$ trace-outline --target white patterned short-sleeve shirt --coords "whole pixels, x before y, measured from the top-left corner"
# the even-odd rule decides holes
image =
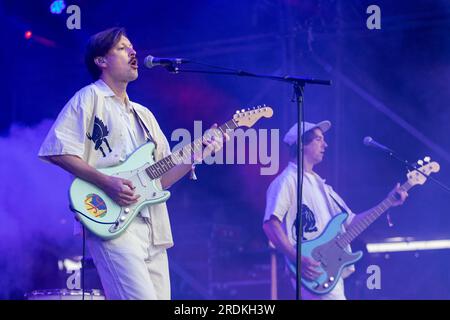
[[[116,165],[127,158],[130,154],[147,141],[147,129],[151,138],[156,145],[154,156],[157,161],[170,154],[170,146],[158,123],[150,110],[139,104],[131,101],[126,97],[125,102],[121,101],[108,86],[105,82],[100,79],[78,91],[63,108],[46,137],[37,155],[44,160],[46,156],[61,155],[74,155],[79,157],[95,168],[103,168]],[[145,207],[140,213],[144,217],[150,218],[153,231],[153,246],[171,247],[173,242],[167,208],[165,203]],[[141,118],[143,126],[137,119],[135,113]]]

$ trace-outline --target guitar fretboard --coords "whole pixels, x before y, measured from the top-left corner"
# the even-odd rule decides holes
[[[215,130],[210,130],[200,138],[196,139],[191,143],[176,151],[146,168],[146,172],[151,179],[157,179],[177,165],[183,163],[187,164],[192,163],[194,153],[203,152],[203,143],[214,137],[221,138],[222,134],[225,134],[228,130],[233,130],[238,127],[235,121],[232,119],[219,127]],[[221,130],[220,134],[217,130]]]
[[[395,195],[390,195],[378,205],[370,210],[368,214],[362,219],[353,223],[348,227],[346,231],[339,236],[337,241],[339,245],[343,248],[349,244],[368,227],[377,219],[387,210],[391,207],[396,200]],[[405,191],[408,191],[412,187],[407,180],[400,188]]]

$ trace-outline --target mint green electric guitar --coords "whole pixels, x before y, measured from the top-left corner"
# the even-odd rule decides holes
[[[157,183],[161,176],[180,163],[189,163],[192,153],[201,151],[203,147],[203,139],[208,139],[213,135],[206,135],[197,139],[190,144],[174,152],[161,160],[154,162],[153,157],[155,146],[151,141],[141,146],[122,163],[113,167],[98,169],[101,173],[131,180],[135,188],[135,193],[141,195],[137,203],[123,208],[115,202],[104,192],[94,185],[81,179],[76,178],[71,185],[69,195],[72,209],[81,223],[94,234],[106,240],[115,238],[124,232],[134,218],[144,206],[165,202],[170,196],[170,192],[161,189]],[[253,109],[244,110],[236,113],[230,121],[217,128],[223,132],[228,132],[239,127],[251,127],[262,117],[270,118],[273,114],[272,108],[264,105]]]

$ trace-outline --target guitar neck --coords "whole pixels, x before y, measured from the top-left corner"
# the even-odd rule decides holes
[[[205,134],[201,137],[196,139],[191,143],[176,151],[146,168],[147,174],[153,179],[158,179],[167,172],[177,165],[183,163],[192,163],[194,153],[203,152],[203,142],[210,139],[214,136],[217,137],[221,137],[221,134],[214,130],[210,130]],[[233,130],[239,126],[235,122],[233,119],[216,128],[224,134],[228,130]]]
[[[358,221],[356,221],[349,226],[346,231],[340,235],[338,241],[342,248],[349,244],[367,228],[374,222],[386,211],[391,207],[396,200],[395,195],[390,195],[379,204],[370,210],[365,217]],[[408,181],[399,187],[403,190],[408,191],[412,186]]]

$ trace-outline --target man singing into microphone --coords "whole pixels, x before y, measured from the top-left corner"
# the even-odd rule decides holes
[[[86,65],[95,82],[79,90],[69,101],[60,113],[42,145],[38,156],[61,167],[72,174],[97,186],[121,206],[131,205],[137,202],[141,195],[135,193],[133,183],[128,180],[103,174],[96,169],[117,165],[144,143],[152,141],[156,146],[153,160],[157,161],[170,154],[170,148],[167,140],[153,114],[145,107],[130,100],[126,91],[128,83],[138,78],[138,62],[135,51],[123,28],[111,28],[94,35],[89,39],[85,57]],[[145,207],[133,220],[124,233],[117,238],[105,241],[87,231],[87,245],[98,271],[107,299],[170,299],[170,287],[168,263],[166,249],[173,246],[170,224],[166,204],[162,203]],[[162,176],[157,182],[163,189],[168,188],[186,174],[191,168],[191,164],[179,164]],[[196,160],[222,148],[222,139],[206,142],[207,146],[203,154],[193,155]]]
[[[356,215],[353,213],[342,199],[314,170],[315,166],[321,162],[328,146],[325,140],[324,133],[330,129],[331,125],[330,121],[323,121],[317,124],[306,122],[302,123],[301,132],[305,131],[302,137],[303,147],[303,180],[301,214],[302,241],[312,240],[321,234],[333,216],[344,211],[349,214],[344,227],[347,227],[365,216],[369,211]],[[279,251],[284,254],[287,262],[295,266],[297,262],[297,211],[297,132],[298,128],[296,123],[284,136],[284,142],[290,147],[290,162],[280,175],[273,180],[267,191],[266,206],[263,228],[268,238]],[[318,295],[306,290],[302,285],[301,292],[302,299],[309,300],[329,299],[336,300],[346,300],[342,276],[332,291],[323,295]],[[313,280],[320,276],[318,268],[320,262],[303,256],[301,260],[302,267],[301,276],[309,280]],[[407,193],[400,188],[398,183],[390,194],[398,194],[397,199],[393,205],[397,206],[402,204],[407,197]],[[354,271],[353,265],[343,272],[344,278]],[[296,289],[296,274],[290,272],[291,282]]]

